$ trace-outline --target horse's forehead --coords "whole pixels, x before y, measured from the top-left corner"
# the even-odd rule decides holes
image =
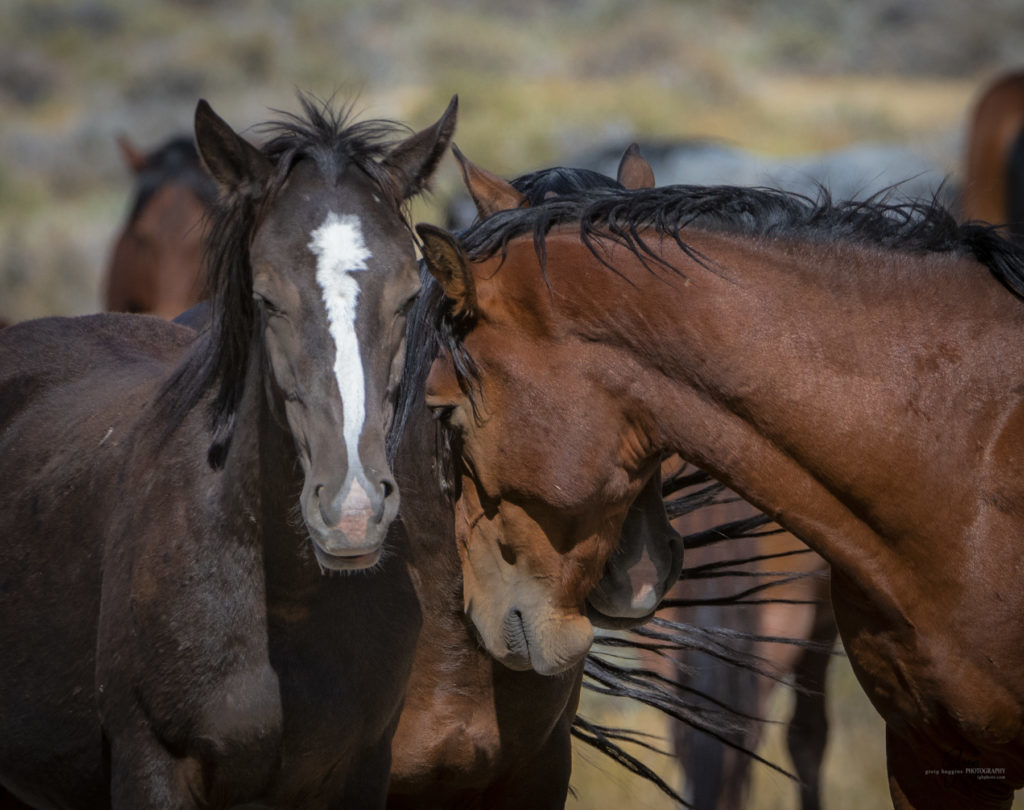
[[[383,208],[387,201],[383,190],[368,174],[353,163],[343,163],[338,166],[326,165],[311,159],[304,159],[299,161],[290,173],[281,190],[281,197],[288,205],[283,207],[300,216],[308,215],[310,208],[330,209],[340,213],[362,213],[365,217]]]
[[[352,163],[336,171],[325,172],[316,161],[305,159],[297,164],[283,185],[263,224],[263,230],[272,234],[271,244],[290,245],[292,250],[305,250],[314,242],[323,243],[326,232],[338,233],[359,230],[359,238],[375,254],[383,252],[385,243],[399,241],[401,247],[411,249],[411,239],[406,228],[402,228],[402,219],[385,192],[372,178]]]

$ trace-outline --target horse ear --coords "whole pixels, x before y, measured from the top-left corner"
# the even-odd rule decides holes
[[[259,150],[237,134],[227,123],[216,114],[205,100],[200,100],[195,111],[195,135],[198,151],[209,173],[219,185],[226,189],[235,191],[250,183],[262,184],[272,171],[272,164]]]
[[[588,615],[594,625],[608,629],[624,629],[637,626],[652,617],[662,599],[679,577],[683,561],[683,544],[681,536],[671,527],[662,496],[660,471],[655,473],[631,506],[623,527],[618,547],[606,564],[602,578],[587,597]]]
[[[527,207],[529,203],[526,197],[505,180],[471,163],[453,143],[452,149],[461,169],[463,180],[476,207],[479,218],[483,220],[499,211]]]
[[[126,134],[122,134],[117,137],[117,142],[123,158],[126,164],[133,173],[139,173],[143,168],[145,164],[146,158],[145,154],[135,146]]]
[[[620,161],[617,174],[617,180],[624,188],[633,190],[654,188],[656,184],[653,170],[649,163],[641,154],[638,144],[633,142],[625,151]]]
[[[392,147],[382,164],[389,173],[398,199],[404,200],[424,190],[450,143],[456,126],[458,106],[458,96],[453,96],[441,118],[434,124]]]
[[[453,310],[454,314],[471,316],[476,310],[476,295],[474,277],[461,249],[450,233],[440,228],[427,224],[418,224],[416,229],[422,243],[421,250],[427,268],[440,285],[446,296],[454,303]]]

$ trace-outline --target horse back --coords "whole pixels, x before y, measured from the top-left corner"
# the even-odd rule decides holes
[[[109,485],[132,424],[157,389],[160,378],[194,333],[149,317],[91,316],[72,319],[55,318],[21,323],[0,332],[0,502],[0,642],[6,660],[0,676],[0,783],[34,806],[102,806],[108,802],[102,739],[94,698],[96,628],[99,609],[103,522],[120,490]]]

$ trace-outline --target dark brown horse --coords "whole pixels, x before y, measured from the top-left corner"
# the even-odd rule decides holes
[[[105,281],[105,308],[109,311],[148,313],[171,319],[198,302],[204,290],[201,256],[207,214],[215,198],[216,189],[213,181],[202,165],[191,137],[174,137],[149,153],[140,152],[127,138],[121,137],[119,144],[125,161],[136,177],[133,200],[124,226],[114,244]]]
[[[885,723],[890,789],[897,808],[1007,808],[1024,780],[1024,670],[1019,573],[1024,565],[1024,481],[1019,473],[1024,434],[1020,387],[1024,374],[1024,253],[985,226],[961,225],[935,205],[820,204],[787,193],[731,188],[669,187],[652,191],[598,194],[495,215],[455,240],[446,232],[420,225],[425,257],[448,298],[441,314],[449,340],[426,381],[428,404],[450,429],[462,457],[458,530],[466,571],[481,569],[469,612],[488,648],[505,657],[526,641],[524,664],[551,666],[577,655],[582,599],[560,576],[580,552],[613,541],[620,516],[668,450],[716,476],[822,555],[831,565],[833,610],[854,671]],[[515,616],[502,587],[486,587],[497,577],[540,560],[546,565],[545,606],[531,615]],[[498,560],[489,554],[498,526],[502,536]]]
[[[974,106],[969,120],[964,183],[964,199],[965,213],[968,218],[1008,226],[1013,238],[1024,242],[1024,71],[1016,71],[999,77],[984,88]]]
[[[221,193],[209,236],[206,268],[212,283],[211,322],[202,333],[146,316],[110,315],[26,322],[0,332],[0,477],[4,507],[0,517],[0,641],[6,661],[0,673],[0,785],[36,807],[373,807],[385,804],[392,740],[421,622],[416,595],[399,550],[383,542],[397,510],[398,491],[383,446],[400,366],[406,314],[420,286],[404,201],[422,189],[447,147],[455,123],[455,102],[434,126],[398,141],[393,124],[347,121],[326,107],[304,99],[305,118],[285,119],[262,149],[253,148],[201,102],[196,113],[196,143]]]
[[[423,628],[400,721],[394,740],[389,808],[561,808],[565,803],[570,776],[572,731],[583,674],[583,660],[558,673],[540,674],[513,661],[511,667],[495,659],[480,643],[466,613],[453,504],[443,493],[454,485],[445,448],[439,447],[437,427],[422,399],[423,381],[441,342],[433,316],[439,303],[437,286],[410,312],[406,369],[393,439],[394,469],[404,497],[397,530],[406,533],[409,562],[423,614]],[[657,480],[652,480],[631,511],[616,554],[605,567],[588,599],[588,619],[598,625],[628,627],[647,619],[678,575],[682,559],[680,541],[669,525]],[[511,186],[463,161],[481,216],[538,202],[548,196],[586,187],[623,187],[605,176],[559,168],[527,175]],[[628,152],[621,164],[618,182],[636,184],[634,154]],[[502,192],[491,195],[492,183]]]

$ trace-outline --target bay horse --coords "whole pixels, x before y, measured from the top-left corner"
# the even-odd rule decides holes
[[[801,804],[805,810],[820,807],[820,771],[826,742],[825,675],[836,633],[824,578],[827,565],[791,535],[771,533],[699,546],[688,555],[687,566],[694,571],[715,566],[722,568],[729,560],[748,559],[749,565],[729,566],[704,579],[686,578],[675,586],[657,615],[677,623],[745,631],[747,635],[733,640],[741,655],[756,657],[771,676],[720,658],[720,649],[711,653],[685,648],[652,659],[683,700],[696,692],[711,704],[735,708],[729,733],[717,727],[714,734],[702,731],[692,716],[668,718],[678,758],[688,777],[686,784],[691,803],[699,810],[738,808],[744,805],[751,763],[771,692],[782,677],[792,673],[797,695],[786,741],[800,781]],[[508,183],[476,166],[455,150],[478,219],[561,196],[599,188],[653,188],[656,174],[635,143],[619,159],[616,182],[593,170],[560,167],[535,172]],[[716,503],[672,519],[672,525],[681,536],[755,515],[755,509],[740,501]],[[755,605],[729,598],[740,589],[731,573],[762,578],[781,577]],[[665,476],[678,474],[677,458],[664,463]],[[769,641],[763,639],[812,640],[810,644]],[[808,576],[791,575],[794,568]]]
[[[1024,71],[1017,70],[998,77],[982,90],[971,112],[967,129],[967,144],[964,168],[964,198],[965,214],[968,218],[1006,226],[1013,239],[1024,242]]]
[[[117,140],[123,157],[135,179],[133,198],[126,221],[114,242],[104,282],[104,306],[107,311],[150,313],[170,320],[199,302],[204,289],[201,254],[207,215],[216,197],[216,185],[203,166],[190,136],[174,136],[149,153],[141,152],[125,135]]]
[[[465,610],[454,507],[450,497],[456,484],[439,430],[423,400],[423,381],[441,344],[434,318],[440,290],[435,286],[413,306],[408,323],[406,362],[390,443],[396,479],[404,495],[396,530],[408,538],[403,544],[420,601],[423,627],[399,724],[392,744],[392,769],[388,805],[393,810],[444,807],[473,808],[562,808],[569,788],[572,737],[584,668],[582,659],[566,670],[545,674],[497,660],[481,644]],[[652,479],[631,509],[614,556],[605,565],[587,599],[588,621],[600,626],[629,627],[647,620],[678,576],[682,561],[681,541],[668,522],[657,479]],[[454,149],[474,193],[481,218],[506,208],[529,205],[572,190],[643,182],[633,172],[638,165],[629,151],[623,157],[617,179],[560,167],[526,175],[510,184],[472,166]],[[493,186],[509,193],[490,195]]]
[[[415,591],[399,552],[383,542],[398,507],[398,491],[385,451],[409,308],[420,289],[414,243],[405,215],[406,200],[423,189],[447,148],[457,118],[455,99],[437,123],[413,135],[382,121],[349,122],[347,114],[302,96],[303,115],[270,124],[271,140],[256,149],[200,101],[194,128],[200,155],[220,189],[204,256],[211,287],[209,326],[201,332],[156,318],[115,314],[24,322],[0,332],[0,537],[0,639],[6,662],[0,673],[0,786],[36,808],[297,807],[381,807],[386,799],[391,745],[421,623]]]
[[[502,586],[473,589],[470,615],[488,649],[525,667],[565,667],[582,655],[580,594],[557,576],[582,551],[612,542],[625,505],[642,487],[668,451],[711,473],[825,558],[831,566],[831,597],[839,631],[855,674],[884,721],[890,794],[896,808],[1008,808],[1024,779],[1024,647],[1021,643],[1024,487],[1019,461],[1024,445],[1020,382],[1024,375],[1024,253],[987,226],[958,222],[937,204],[815,201],[785,192],[729,187],[666,187],[650,191],[594,193],[494,215],[458,237],[425,224],[418,227],[428,267],[446,295],[439,314],[448,337],[426,380],[427,403],[459,443],[461,484],[456,526],[467,584],[476,566],[492,577],[542,558],[554,576],[543,583],[544,608],[520,614]]]

